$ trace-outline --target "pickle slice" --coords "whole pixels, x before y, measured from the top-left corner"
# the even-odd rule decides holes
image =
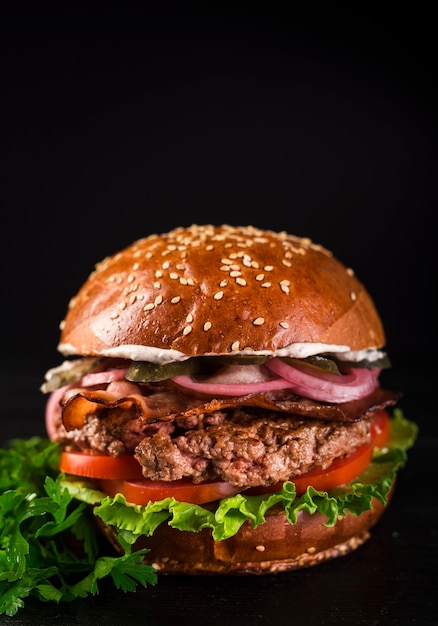
[[[195,358],[190,358],[184,361],[177,361],[168,363],[161,365],[149,362],[132,362],[126,373],[126,379],[135,382],[154,382],[168,379],[176,376],[193,374],[200,370]]]
[[[387,369],[391,367],[390,361],[387,355],[385,353],[381,358],[372,361],[365,359],[358,361],[350,361],[338,359],[334,359],[329,357],[318,355],[308,357],[300,359],[295,359],[291,357],[282,357],[282,360],[293,366],[306,365],[317,369],[326,373],[337,374],[341,374],[341,369],[350,368],[366,368],[371,369],[376,368]]]
[[[255,355],[214,355],[210,356],[191,357],[183,361],[177,361],[168,363],[161,365],[149,362],[140,361],[132,362],[126,373],[126,379],[135,382],[155,382],[168,379],[182,375],[192,375],[201,373],[207,375],[211,374],[217,369],[225,365],[250,364],[260,364],[267,360],[268,357]]]
[[[298,359],[290,357],[282,357],[281,360],[287,363],[292,366],[296,366],[305,365],[327,373],[336,374],[340,375],[341,373],[336,362],[332,359],[316,355]]]
[[[389,357],[384,353],[381,358],[373,360],[364,359],[360,361],[350,361],[339,359],[338,362],[341,367],[354,368],[365,368],[372,369],[374,368],[387,369],[391,368],[391,363]]]

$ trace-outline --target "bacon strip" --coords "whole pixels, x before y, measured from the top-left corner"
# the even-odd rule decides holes
[[[234,397],[214,398],[198,398],[192,397],[173,387],[171,383],[163,383],[158,387],[151,385],[135,385],[130,382],[128,390],[125,382],[121,383],[113,382],[106,389],[94,390],[81,388],[70,390],[64,397],[62,402],[64,427],[68,431],[82,428],[87,416],[115,410],[128,410],[135,406],[138,416],[145,424],[157,422],[171,422],[181,418],[199,416],[221,410],[241,406],[250,406],[317,419],[342,422],[353,422],[369,417],[372,412],[396,404],[400,396],[397,392],[389,391],[379,388],[367,396],[358,400],[337,404],[324,403],[299,397],[288,390],[279,390],[265,393]]]

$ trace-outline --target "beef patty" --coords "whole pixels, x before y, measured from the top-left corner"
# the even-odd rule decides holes
[[[371,418],[343,422],[312,418],[255,406],[235,406],[192,415],[185,413],[169,421],[165,419],[153,420],[139,416],[135,404],[127,408],[117,407],[86,415],[82,428],[65,431],[60,415],[53,438],[66,445],[83,450],[91,450],[111,455],[134,454],[141,465],[144,477],[153,480],[172,481],[187,477],[197,484],[207,480],[221,479],[237,486],[267,486],[297,477],[316,467],[326,468],[337,458],[345,456],[364,444],[371,442],[370,426]]]
[[[193,429],[177,435],[161,431],[143,439],[135,448],[135,456],[142,466],[144,477],[154,480],[176,480],[187,477],[196,483],[219,478],[237,486],[253,486],[268,485],[302,475],[315,466],[328,467],[334,459],[352,452],[360,446],[371,441],[370,420],[342,424],[259,410],[239,408],[214,415],[213,423],[204,423],[202,428]]]

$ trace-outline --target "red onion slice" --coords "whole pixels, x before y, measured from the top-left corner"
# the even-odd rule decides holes
[[[110,383],[116,381],[124,380],[128,368],[115,368],[103,371],[91,373],[84,375],[78,383],[77,386],[87,387],[100,384],[105,384]]]
[[[372,369],[360,368],[351,368],[344,374],[339,375],[327,373],[316,374],[307,372],[290,365],[278,358],[274,358],[265,363],[265,367],[289,382],[290,388],[296,393],[306,398],[334,403],[341,403],[359,399],[373,392],[378,386],[378,376],[381,370],[377,368]]]
[[[45,425],[46,429],[49,439],[53,439],[55,435],[56,431],[54,424],[56,416],[56,412],[60,410],[60,402],[62,398],[65,393],[72,385],[64,385],[51,393],[46,404],[45,417]]]
[[[172,378],[173,382],[182,387],[205,394],[212,396],[239,396],[251,394],[262,393],[269,391],[289,388],[290,384],[286,379],[278,378],[250,383],[219,383],[211,382],[211,379],[207,378],[203,381],[187,375],[183,375]]]

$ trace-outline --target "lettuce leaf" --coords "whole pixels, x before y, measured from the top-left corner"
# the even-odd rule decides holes
[[[327,518],[326,525],[333,526],[339,516],[345,517],[348,512],[358,515],[372,508],[373,497],[385,505],[397,472],[405,463],[407,458],[406,450],[413,446],[417,435],[417,425],[405,419],[401,410],[395,410],[391,423],[391,437],[384,449],[376,449],[371,465],[362,474],[349,484],[331,491],[330,493],[318,491],[311,487],[302,495],[297,497],[293,482],[285,482],[281,490],[273,494],[253,496],[242,493],[221,500],[214,511],[208,507],[180,502],[172,498],[150,503],[145,507],[129,504],[120,493],[113,498],[105,496],[94,509],[94,514],[98,516],[106,523],[120,530],[134,542],[139,535],[151,536],[160,524],[165,523],[182,531],[198,532],[205,528],[211,529],[213,538],[217,540],[226,539],[236,534],[245,521],[249,520],[254,528],[265,522],[266,512],[274,506],[281,506],[284,510],[289,523],[293,524],[297,522],[299,511],[303,510],[311,514],[320,512]],[[68,490],[75,489],[75,485],[65,478],[65,485]],[[90,497],[86,488],[81,497]]]

